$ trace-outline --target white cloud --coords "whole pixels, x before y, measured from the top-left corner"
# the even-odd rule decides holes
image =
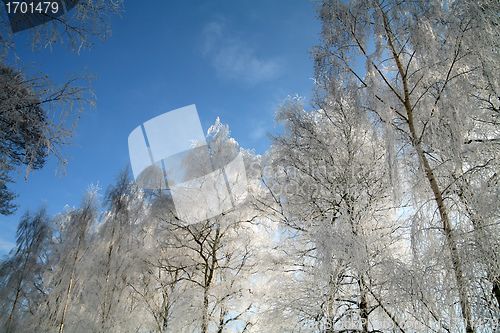
[[[205,27],[203,35],[204,39],[204,48],[203,50],[205,54],[207,54],[211,52],[215,47],[218,41],[222,38],[222,34],[223,26],[221,23],[215,22],[211,22]]]
[[[265,122],[260,121],[259,122],[255,122],[253,127],[249,133],[249,137],[253,140],[256,141],[262,138],[266,135],[268,131],[264,123]]]
[[[279,58],[266,58],[258,57],[254,49],[249,46],[243,41],[233,36],[226,31],[224,24],[217,22],[211,22],[206,27],[203,34],[204,40],[203,52],[206,56],[210,57],[213,65],[218,75],[223,78],[236,81],[242,81],[251,85],[274,79],[281,73],[281,62]]]

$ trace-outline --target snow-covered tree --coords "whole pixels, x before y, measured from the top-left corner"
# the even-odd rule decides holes
[[[101,214],[99,223],[91,228],[89,238],[89,247],[86,255],[79,263],[80,279],[86,282],[82,287],[82,292],[85,296],[78,310],[78,315],[85,322],[87,331],[104,332],[122,332],[139,323],[132,320],[130,290],[127,285],[127,279],[135,276],[134,272],[140,269],[144,250],[137,241],[138,233],[138,225],[147,215],[147,205],[144,194],[137,186],[131,177],[130,168],[128,167],[118,173],[114,183],[108,186],[103,201],[104,210]]]
[[[401,310],[405,306],[398,302],[387,278],[405,258],[404,244],[393,228],[395,213],[387,168],[384,164],[385,150],[377,128],[358,105],[359,99],[355,87],[344,87],[342,96],[332,96],[325,88],[319,85],[312,103],[314,110],[305,111],[301,99],[295,98],[284,102],[277,112],[276,119],[283,125],[285,132],[273,138],[264,182],[268,188],[270,195],[263,209],[274,211],[283,225],[279,247],[286,255],[276,261],[283,267],[281,273],[287,278],[276,280],[278,294],[275,308],[269,312],[272,317],[283,315],[285,320],[278,324],[277,329],[294,331],[300,329],[307,332],[332,332],[343,329],[358,330],[368,332],[374,329],[387,329],[387,326],[400,327],[403,316],[395,316],[396,309]],[[397,243],[404,248],[398,253],[393,252]]]
[[[42,252],[48,240],[51,236],[49,222],[49,218],[46,211],[46,207],[41,207],[34,213],[27,211],[21,219],[17,231],[16,247],[6,259],[2,261],[0,268],[2,309],[2,326],[5,332],[16,331],[22,331],[22,321],[28,321],[28,316],[32,315],[36,308],[38,300],[38,289],[40,282],[39,277],[45,267]]]
[[[98,209],[97,188],[91,188],[84,197],[79,208],[75,209],[70,209],[56,217],[54,221],[58,227],[57,234],[57,239],[50,250],[49,257],[47,263],[48,267],[43,277],[44,281],[43,288],[46,298],[36,311],[35,318],[31,323],[33,331],[64,332],[67,325],[73,331],[84,330],[85,326],[77,327],[86,323],[78,315],[79,304],[85,301],[85,295],[82,291],[86,285],[86,281],[82,279],[82,271],[87,268],[81,265],[82,259],[88,254],[90,237],[89,232],[92,225],[96,223]]]
[[[15,25],[29,31],[29,38],[28,43],[33,50],[41,49],[47,47],[51,48],[54,43],[66,44],[68,49],[72,52],[80,52],[81,49],[90,49],[96,38],[102,42],[111,34],[109,20],[109,16],[118,14],[123,11],[123,0],[96,0],[84,1],[64,0],[64,6],[62,1],[57,1],[58,7],[54,14],[64,13],[63,15],[59,15],[53,19],[45,20],[50,15],[54,8],[48,8],[48,14],[41,18],[46,23],[42,24],[35,24],[41,22],[39,14],[35,19],[36,14],[28,15],[30,14],[17,15],[13,28],[12,22],[5,10],[0,17],[0,47],[2,55],[6,55],[9,50],[14,48],[14,33],[21,30],[15,29]],[[11,8],[12,13],[15,8]]]
[[[63,173],[67,161],[64,151],[65,146],[69,144],[85,105],[95,107],[95,97],[90,87],[90,82],[94,77],[83,70],[78,76],[71,76],[62,84],[53,83],[49,76],[40,72],[33,73],[29,68],[24,68],[17,59],[15,64],[8,64],[9,52],[15,51],[11,17],[3,10],[0,19],[0,214],[8,215],[15,211],[16,206],[13,202],[16,196],[8,187],[8,183],[13,182],[8,173],[19,167],[26,167],[26,177],[30,171],[42,168],[47,158],[52,155],[56,157]],[[17,9],[16,22],[30,31],[29,42],[33,51],[47,47],[51,48],[54,43],[66,44],[71,52],[78,52],[86,48],[90,49],[94,39],[98,38],[102,41],[110,34],[109,15],[117,14],[122,11],[123,0],[103,0],[77,1],[69,0],[44,3],[58,5],[58,13],[64,12],[63,3],[66,9],[71,9],[64,14],[41,25],[35,25],[31,23],[47,18],[48,14],[23,14]],[[89,85],[81,87],[80,82]],[[8,4],[13,7],[16,3]]]
[[[257,260],[259,256],[256,220],[257,216],[250,205],[242,205],[214,217],[192,224],[187,224],[178,216],[169,193],[155,193],[152,199],[150,217],[140,228],[146,230],[144,244],[147,255],[137,277],[130,280],[130,286],[145,305],[154,320],[154,329],[159,332],[246,332],[253,325],[252,314],[255,310],[255,300],[252,294],[252,278],[257,269]],[[230,138],[228,128],[218,121],[209,131],[209,139],[205,159],[211,161],[208,166],[197,162],[200,152],[196,151],[185,156],[183,165],[187,167],[182,173],[184,177],[204,177],[209,169],[218,169],[224,167],[241,152],[237,142]],[[251,162],[253,154],[243,151],[244,159],[247,164]],[[246,178],[241,178],[246,188]],[[220,195],[216,191],[212,195]],[[224,198],[215,198],[220,201]]]
[[[430,277],[425,284],[428,296],[434,295],[442,316],[434,317],[434,322],[444,322],[447,330],[460,330],[451,326],[454,318],[461,315],[465,332],[476,332],[475,322],[479,322],[485,313],[498,317],[498,305],[491,301],[496,293],[486,292],[483,297],[478,295],[481,289],[498,290],[498,254],[486,251],[498,240],[498,214],[485,207],[479,198],[487,199],[489,207],[498,207],[498,198],[486,193],[498,191],[498,128],[499,82],[500,4],[495,1],[352,1],[347,4],[341,1],[327,0],[319,2],[318,12],[323,24],[321,45],[313,49],[316,69],[316,79],[320,84],[331,87],[332,96],[340,96],[342,83],[355,81],[361,94],[359,106],[366,112],[383,122],[389,163],[393,173],[393,183],[402,196],[413,199],[412,247],[415,251],[414,260],[419,261]],[[483,214],[489,221],[487,226],[479,223]],[[364,62],[365,67],[355,65],[360,61]],[[470,265],[472,258],[479,260]],[[438,288],[429,286],[437,282]]]
[[[7,183],[12,181],[8,175],[17,168],[24,167],[26,178],[29,173],[43,167],[48,157],[52,156],[56,157],[63,173],[67,160],[63,149],[69,144],[76,128],[76,123],[80,116],[86,103],[93,105],[93,95],[87,88],[73,85],[79,81],[89,81],[92,77],[84,74],[77,79],[72,77],[65,85],[54,84],[47,76],[38,75],[30,77],[22,72],[0,63],[0,171],[2,175],[0,179],[0,187],[2,191],[0,198],[0,213],[7,215],[13,213],[16,207],[12,202],[15,197],[14,193],[7,188]]]
[[[100,258],[105,274],[98,274],[100,279],[96,281],[103,289],[99,295],[102,302],[100,314],[101,328],[101,332],[110,332],[112,328],[117,329],[119,325],[113,321],[117,320],[116,316],[121,316],[124,308],[119,304],[123,299],[123,295],[126,290],[124,282],[121,276],[128,269],[132,269],[129,254],[135,244],[130,241],[135,229],[134,225],[140,218],[141,214],[145,213],[143,196],[131,178],[129,168],[125,168],[117,177],[114,184],[109,186],[104,197],[104,201],[107,205],[107,209],[103,223],[99,228],[98,238],[94,241],[95,245],[94,253],[104,256]]]

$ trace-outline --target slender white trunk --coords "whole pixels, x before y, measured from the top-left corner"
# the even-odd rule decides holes
[[[404,69],[392,40],[391,34],[388,27],[386,13],[382,13],[386,32],[387,40],[394,58],[403,83],[404,95],[402,99],[406,113],[408,126],[410,131],[412,145],[416,150],[424,169],[426,177],[432,190],[439,212],[447,245],[450,251],[453,271],[455,276],[458,289],[462,315],[465,323],[467,333],[472,333],[475,331],[473,327],[472,313],[468,297],[459,252],[453,234],[452,224],[449,219],[448,210],[444,202],[442,194],[436,179],[416,133],[413,115],[413,109],[410,99],[410,95],[406,73]]]

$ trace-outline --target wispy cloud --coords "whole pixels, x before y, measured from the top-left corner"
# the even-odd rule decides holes
[[[276,78],[281,73],[281,62],[278,57],[268,58],[260,57],[256,54],[256,50],[243,41],[227,31],[224,24],[219,22],[211,22],[205,28],[203,33],[204,41],[203,51],[205,55],[211,58],[211,62],[219,76],[226,79],[245,82],[252,85]]]
[[[257,125],[249,132],[249,136],[252,140],[256,141],[262,138],[266,135],[268,131],[265,125],[261,122],[259,124],[255,124]]]

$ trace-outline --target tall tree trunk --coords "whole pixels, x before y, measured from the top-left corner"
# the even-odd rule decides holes
[[[217,264],[217,249],[219,240],[220,230],[220,225],[216,222],[216,231],[213,244],[211,250],[211,260],[207,260],[206,264],[207,266],[205,272],[205,281],[203,301],[203,305],[202,324],[201,333],[207,333],[208,329],[209,317],[209,293],[215,272]]]
[[[225,327],[224,318],[226,314],[226,312],[224,304],[222,303],[220,308],[219,323],[217,331],[217,333],[223,333],[224,327]]]
[[[113,227],[112,232],[111,238],[111,242],[108,253],[108,258],[106,275],[105,286],[105,293],[103,303],[103,310],[102,315],[101,326],[102,332],[105,332],[105,329],[106,323],[109,317],[109,314],[111,309],[111,305],[110,303],[108,307],[109,284],[109,281],[111,272],[112,252],[113,254],[114,241],[115,227]]]
[[[453,231],[446,206],[443,199],[442,193],[425,154],[422,148],[420,140],[416,133],[413,115],[413,109],[410,99],[410,95],[406,73],[393,43],[387,20],[386,13],[382,11],[387,40],[397,66],[399,74],[401,75],[404,92],[404,97],[398,96],[403,104],[405,109],[413,147],[415,148],[424,168],[426,177],[432,190],[439,212],[447,245],[450,251],[452,265],[458,289],[462,315],[465,323],[467,333],[471,333],[475,332],[473,324],[471,308],[469,302],[458,249],[455,241],[453,237]]]
[[[78,260],[80,247],[87,227],[88,221],[86,220],[91,218],[91,213],[85,210],[90,209],[90,207],[86,207],[83,212],[84,216],[77,218],[82,218],[85,220],[80,222],[82,224],[80,232],[78,238],[78,242],[73,262],[72,270],[69,283],[67,290],[64,308],[63,309],[61,321],[59,327],[59,333],[63,332],[65,321],[65,317],[67,310],[74,279],[76,267],[76,264]]]
[[[208,327],[209,316],[208,312],[209,302],[209,287],[205,286],[204,291],[203,299],[202,320],[201,333],[207,333]]]
[[[59,333],[62,333],[65,321],[65,316],[67,309],[71,292],[73,283],[74,275],[76,267],[76,263],[78,259],[78,254],[81,241],[81,237],[79,237],[79,240],[77,248],[74,259],[72,271],[67,291],[65,303],[63,310],[62,316],[59,328]]]
[[[9,321],[8,326],[6,332],[7,333],[9,333],[11,326],[13,318],[15,307],[16,307],[19,296],[20,290],[20,285],[17,289],[16,295],[14,301],[9,318]]]
[[[359,304],[360,316],[362,328],[362,332],[365,333],[369,333],[368,326],[368,319],[369,311],[368,313],[367,293],[364,284],[363,276],[360,276],[358,282],[360,293],[360,300]]]
[[[14,301],[9,318],[9,321],[6,333],[9,333],[13,319],[14,312],[18,301],[21,289],[22,282],[24,278],[25,272],[31,251],[29,251],[27,255],[23,266],[23,270],[19,279],[19,281],[18,285],[16,289],[16,295]]]

